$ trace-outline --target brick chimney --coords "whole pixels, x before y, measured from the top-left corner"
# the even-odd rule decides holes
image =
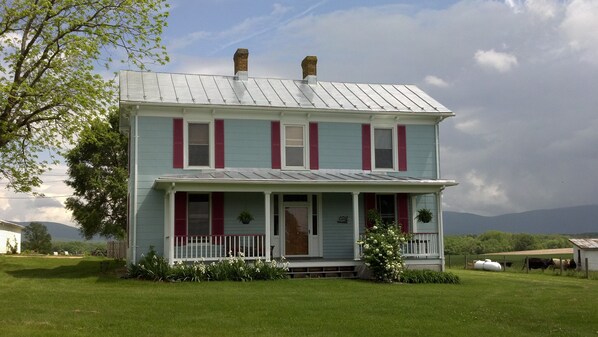
[[[242,48],[238,48],[235,53],[233,58],[234,62],[234,69],[235,77],[239,80],[248,80],[248,49]]]
[[[303,80],[309,84],[316,84],[317,82],[317,57],[315,56],[306,56],[301,63],[302,68],[303,72]]]

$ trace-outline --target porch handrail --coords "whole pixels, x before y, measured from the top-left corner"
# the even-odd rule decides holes
[[[174,261],[216,261],[231,256],[239,256],[243,255],[245,259],[265,259],[266,254],[265,239],[265,234],[232,234],[230,235],[178,235],[174,237]]]
[[[403,244],[401,248],[403,256],[407,258],[440,257],[439,250],[438,233],[409,233],[410,238]],[[359,249],[359,255],[362,256],[363,252],[363,248],[360,244]],[[361,241],[365,238],[365,233],[361,233],[359,237]]]

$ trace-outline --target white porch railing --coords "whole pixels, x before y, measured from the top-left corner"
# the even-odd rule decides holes
[[[401,247],[402,249],[403,257],[408,258],[417,258],[440,257],[439,250],[438,233],[410,233],[411,238]],[[359,254],[361,257],[363,253],[362,248],[360,244],[359,249]],[[360,234],[360,240],[363,240],[365,234]]]
[[[249,235],[219,235],[197,236],[175,236],[174,241],[174,262],[185,261],[214,261],[226,258],[230,256],[239,256],[241,252],[247,260],[265,259],[266,255],[265,246],[265,235],[261,234],[251,234]]]

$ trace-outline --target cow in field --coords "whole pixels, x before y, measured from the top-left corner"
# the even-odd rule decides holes
[[[542,269],[542,272],[543,271],[550,266],[554,266],[554,262],[553,259],[547,259],[530,257],[532,258],[525,257],[523,268],[524,270],[526,266],[529,266],[529,269]]]
[[[552,268],[555,269],[560,269],[561,267],[561,262],[562,260],[563,269],[576,269],[577,266],[574,260],[572,259],[559,259],[553,258],[553,263]]]

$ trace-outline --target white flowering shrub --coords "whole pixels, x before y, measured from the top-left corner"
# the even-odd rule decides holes
[[[376,280],[382,282],[392,282],[399,281],[404,268],[404,261],[402,256],[401,247],[407,240],[406,234],[402,233],[399,226],[392,224],[383,224],[379,217],[374,216],[370,219],[374,225],[366,230],[364,239],[358,242],[362,247],[362,259]]]

